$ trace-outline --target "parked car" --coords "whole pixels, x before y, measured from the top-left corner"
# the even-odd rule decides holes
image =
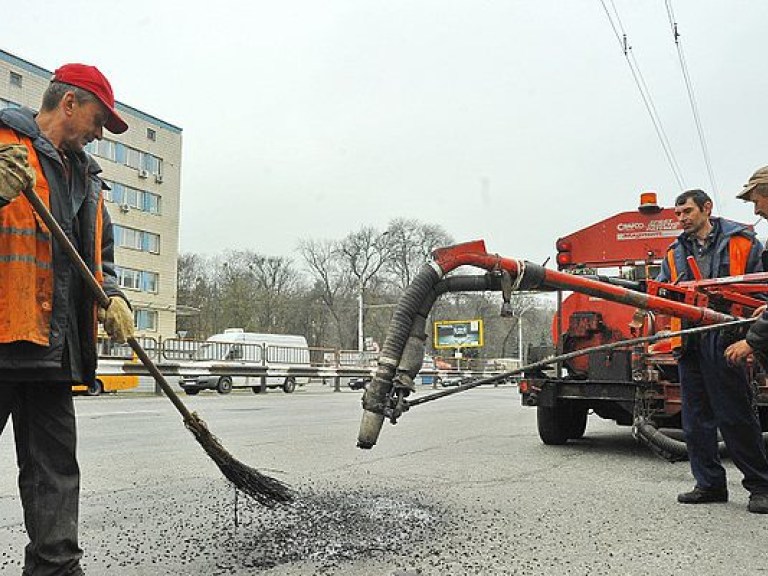
[[[235,367],[243,365],[257,365],[275,368],[289,368],[293,366],[310,366],[310,353],[305,336],[274,334],[261,334],[245,332],[241,329],[227,329],[224,333],[212,336],[195,351],[192,362],[203,368],[230,363]],[[204,389],[212,389],[227,395],[234,388],[249,387],[255,393],[263,392],[262,377],[256,376],[220,375],[204,374],[195,376],[185,376],[180,379],[179,384],[188,395],[194,395]],[[305,385],[308,381],[308,377],[264,377],[266,388],[282,388],[285,393],[292,393],[298,385]]]
[[[360,377],[356,378],[350,379],[348,383],[348,387],[353,390],[359,390],[367,388],[367,385],[370,383],[371,379],[370,377]]]
[[[465,383],[472,381],[474,378],[467,376],[457,376],[453,377],[442,380],[441,384],[443,387],[447,387],[458,386]]]

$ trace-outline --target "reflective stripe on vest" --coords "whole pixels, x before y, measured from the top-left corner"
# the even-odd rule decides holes
[[[53,297],[52,244],[50,232],[25,198],[21,195],[0,210],[0,343],[26,341],[48,346]],[[36,176],[35,191],[46,206],[50,206],[48,183],[43,172],[36,152],[29,138],[23,137],[6,128],[0,128],[0,144],[22,143],[28,150],[28,161]]]

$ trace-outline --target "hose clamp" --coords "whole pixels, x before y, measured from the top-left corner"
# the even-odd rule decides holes
[[[512,285],[511,290],[514,291],[518,291],[523,281],[526,269],[526,264],[524,260],[515,260],[517,267],[518,272],[516,277]]]

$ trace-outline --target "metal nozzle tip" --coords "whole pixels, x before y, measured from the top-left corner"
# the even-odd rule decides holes
[[[365,409],[361,422],[358,438],[357,446],[362,449],[370,449],[375,445],[382,427],[385,416]]]

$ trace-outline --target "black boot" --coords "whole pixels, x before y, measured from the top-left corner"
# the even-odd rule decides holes
[[[697,504],[719,502],[728,502],[728,492],[726,487],[719,488],[705,489],[699,488],[697,485],[692,491],[679,494],[677,497],[678,503],[691,504]],[[768,501],[766,501],[766,505],[768,505]]]
[[[749,499],[748,510],[751,513],[768,514],[768,494],[764,493],[758,494],[752,494]]]

